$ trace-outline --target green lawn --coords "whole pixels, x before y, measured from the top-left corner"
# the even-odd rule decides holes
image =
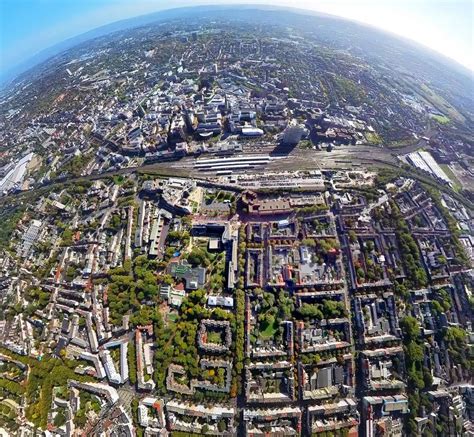
[[[369,144],[375,145],[379,145],[382,143],[382,139],[381,138],[377,133],[368,132],[364,134]]]
[[[448,164],[440,164],[440,166],[452,182],[453,185],[453,189],[458,192],[462,189],[462,186],[452,170],[451,169]]]
[[[209,343],[218,344],[222,344],[222,337],[220,332],[214,331],[208,331],[207,336],[207,342]]]
[[[413,145],[417,142],[415,138],[411,137],[412,138],[406,138],[401,140],[385,142],[387,143],[383,144],[390,149],[397,149],[402,148]]]
[[[269,339],[274,337],[278,328],[278,325],[275,321],[273,324],[269,324],[265,329],[265,330],[259,332],[259,336],[263,339]]]
[[[13,419],[15,416],[15,412],[6,404],[0,404],[0,414],[1,414],[11,419]]]
[[[174,313],[169,313],[167,316],[167,320],[173,322],[177,320],[178,318],[178,314]]]
[[[449,123],[450,123],[450,119],[448,117],[440,115],[432,115],[432,118],[437,122],[440,124],[445,125]]]
[[[114,177],[113,175],[113,180],[116,185],[122,185],[125,181],[125,177],[124,179],[123,175],[115,175]]]

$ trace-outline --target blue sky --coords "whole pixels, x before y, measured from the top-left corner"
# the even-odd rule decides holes
[[[283,5],[321,11],[366,23],[412,39],[436,50],[474,70],[474,43],[473,39],[474,5],[473,0],[272,0],[170,0],[0,0],[0,73],[23,61],[45,48],[99,26],[126,18],[175,7],[205,4],[253,3]]]

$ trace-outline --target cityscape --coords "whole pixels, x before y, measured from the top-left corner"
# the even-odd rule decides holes
[[[474,207],[474,100],[472,76],[446,65],[443,59],[378,30],[332,17],[256,6],[247,8],[200,7],[174,10],[155,22],[119,30],[75,45],[20,75],[0,96],[0,435],[11,436],[331,436],[474,436]]]

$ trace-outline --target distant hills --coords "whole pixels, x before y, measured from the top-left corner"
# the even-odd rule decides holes
[[[36,66],[61,53],[75,46],[93,39],[121,31],[164,21],[209,13],[222,14],[227,14],[232,11],[232,16],[242,12],[247,14],[252,11],[265,11],[269,14],[288,12],[298,15],[320,17],[325,17],[331,20],[350,23],[374,32],[381,36],[389,37],[404,43],[412,48],[420,51],[426,56],[471,80],[474,73],[460,64],[418,43],[364,24],[331,15],[313,11],[286,7],[254,4],[256,5],[234,5],[199,6],[169,9],[126,19],[104,25],[63,41],[45,49],[17,65],[13,66],[0,75],[0,87],[5,88],[17,79],[21,79],[24,74]]]

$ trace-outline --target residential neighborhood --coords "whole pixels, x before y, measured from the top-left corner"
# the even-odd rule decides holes
[[[398,436],[407,425],[415,432],[442,427],[451,433],[470,429],[472,390],[472,279],[468,254],[458,236],[465,230],[444,205],[455,205],[456,199],[426,190],[415,180],[400,179],[384,184],[375,175],[367,186],[333,188],[333,174],[320,171],[321,188],[299,191],[249,191],[245,186],[227,192],[216,182],[141,175],[81,182],[54,189],[31,203],[16,227],[8,249],[2,251],[1,264],[5,279],[1,298],[9,313],[2,324],[1,347],[3,408],[13,428],[32,435],[36,426],[46,425],[51,435],[75,435],[112,426],[124,435],[167,435],[177,432],[217,435],[357,435],[389,429]],[[48,366],[55,362],[61,379],[39,376],[36,388],[22,382]],[[209,211],[208,199],[229,199],[229,208]],[[196,199],[188,209],[178,199]],[[38,396],[50,406],[34,404]]]
[[[131,27],[112,26],[108,32],[59,50],[53,57],[18,77],[0,97],[0,436],[31,437],[193,437],[198,436],[247,437],[443,437],[474,436],[474,183],[472,97],[465,79],[407,43],[349,21],[258,6],[171,10]]]

